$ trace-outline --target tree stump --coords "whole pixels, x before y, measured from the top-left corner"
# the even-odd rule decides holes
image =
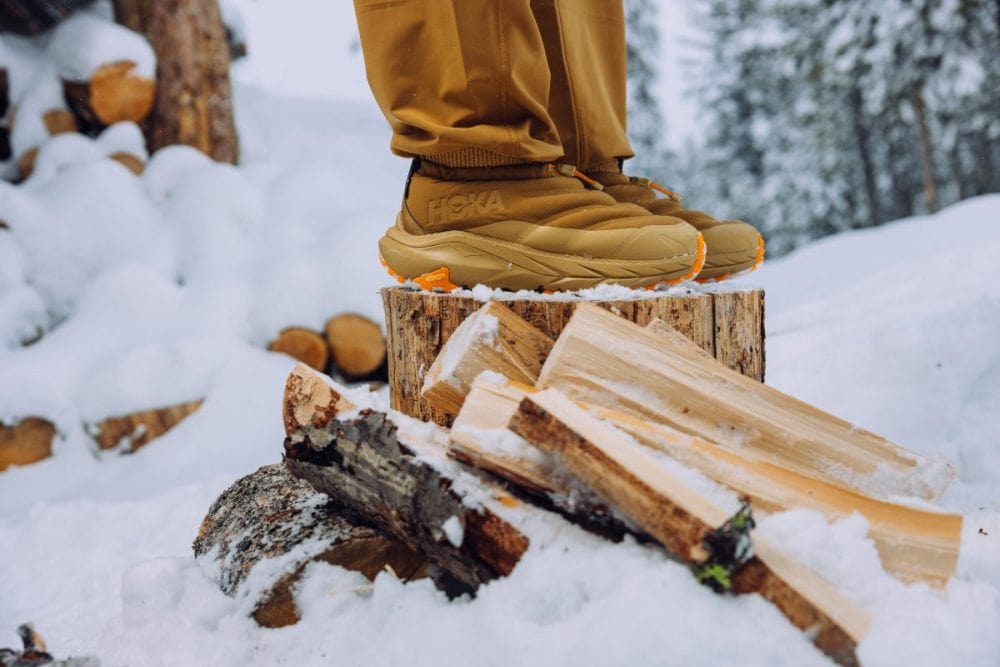
[[[740,290],[683,294],[636,293],[636,298],[591,302],[643,326],[658,318],[672,327],[729,367],[758,381],[764,381],[764,294],[762,290]],[[420,395],[425,376],[444,344],[462,321],[483,306],[483,302],[472,297],[419,291],[400,287],[390,287],[382,290],[388,342],[388,365],[391,407],[415,418],[447,426],[451,424],[451,416],[430,406]],[[535,299],[512,298],[499,301],[551,338],[556,339],[582,300],[556,300],[542,297]]]

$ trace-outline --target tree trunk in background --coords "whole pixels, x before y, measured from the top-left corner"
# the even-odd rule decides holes
[[[148,147],[151,153],[161,147],[176,144],[193,146],[219,162],[236,163],[238,159],[238,140],[233,116],[228,49],[220,11],[216,0],[114,0],[116,21],[147,36],[157,55],[157,96],[154,109],[145,127]]]
[[[928,211],[932,213],[938,209],[938,197],[933,149],[931,142],[929,123],[922,86],[918,86],[913,92],[912,103],[916,116],[920,142],[921,159],[924,185],[924,196]]]
[[[853,86],[850,98],[855,137],[857,141],[859,158],[861,162],[865,192],[868,208],[867,225],[873,227],[879,224],[881,216],[875,172],[870,145],[870,132],[869,127],[864,118],[864,107],[861,87]]]

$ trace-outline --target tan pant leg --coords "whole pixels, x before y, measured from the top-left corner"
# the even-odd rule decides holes
[[[556,162],[563,153],[555,125],[547,109],[550,79],[545,63],[542,39],[528,0],[354,0],[368,79],[376,100],[393,129],[391,148],[397,155],[420,156],[451,167],[495,166],[528,162]]]
[[[531,4],[543,37],[547,59],[552,76],[548,106],[565,151],[564,161],[587,171],[611,167],[618,158],[632,157],[634,153],[628,140],[626,129],[626,55],[624,10],[622,0],[532,0]]]

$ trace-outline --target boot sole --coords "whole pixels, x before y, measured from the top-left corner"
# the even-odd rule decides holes
[[[410,235],[393,227],[379,242],[381,264],[401,283],[409,281],[428,291],[445,291],[482,285],[508,290],[539,290],[547,292],[572,291],[608,284],[616,284],[631,288],[653,289],[662,285],[671,285],[693,279],[703,269],[706,253],[704,238],[699,234],[696,252],[657,260],[605,260],[540,251],[520,244],[492,239],[461,231],[453,231],[421,236]]]
[[[694,280],[699,284],[719,282],[754,271],[763,263],[765,254],[765,243],[762,235],[758,235],[758,242],[755,248],[718,255],[710,255],[712,263],[710,267],[707,262]]]

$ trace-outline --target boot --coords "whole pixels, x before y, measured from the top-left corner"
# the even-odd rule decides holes
[[[382,263],[401,282],[411,280],[423,288],[450,290],[479,284],[510,290],[575,290],[611,283],[633,288],[648,288],[694,278],[704,263],[704,242],[698,230],[678,218],[653,214],[638,205],[617,202],[611,196],[585,186],[568,165],[538,164],[501,167],[453,168],[416,160],[407,185],[401,212],[379,244]]]
[[[707,246],[707,256],[703,267],[696,277],[697,282],[721,281],[734,275],[756,269],[764,260],[764,241],[760,233],[748,223],[736,220],[720,220],[704,212],[685,208],[677,194],[647,179],[626,176],[619,171],[602,171],[598,170],[588,175],[603,186],[603,191],[618,201],[640,206],[656,215],[670,216],[684,220],[702,233]],[[663,193],[663,197],[657,196],[657,192]]]

